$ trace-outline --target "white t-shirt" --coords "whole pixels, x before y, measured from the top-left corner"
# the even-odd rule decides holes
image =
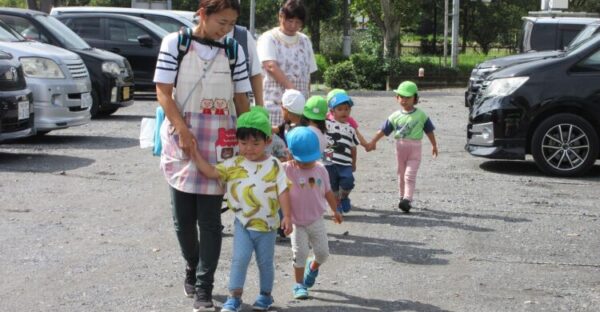
[[[177,72],[178,38],[178,33],[174,32],[163,38],[157,62],[153,81],[156,83],[164,83],[171,84],[175,82]],[[232,76],[234,84],[234,93],[244,93],[252,91],[245,63],[246,59],[243,49],[240,45],[238,49],[237,61],[234,70],[235,74]],[[201,44],[192,40],[194,50],[202,60],[210,60],[216,57],[220,49],[206,45]]]
[[[258,57],[261,63],[267,61],[277,61],[277,50],[276,46],[272,42],[272,31],[267,31],[260,36],[258,40],[257,47],[257,51]],[[288,43],[293,44],[299,41],[300,37],[305,38],[308,42],[310,49],[306,52],[309,57],[308,65],[309,63],[309,73],[315,72],[318,70],[314,56],[312,45],[311,41],[305,34],[298,32],[293,36],[286,35],[278,29],[276,29],[279,37],[283,39],[284,42]]]
[[[248,56],[247,56],[249,67],[248,65],[249,72],[249,76],[252,77],[262,73],[262,66],[257,55],[257,48],[256,41],[252,35],[249,30],[246,30],[247,38],[247,44]],[[233,38],[234,28],[225,36]]]

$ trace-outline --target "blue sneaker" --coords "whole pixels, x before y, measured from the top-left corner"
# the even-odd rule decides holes
[[[293,289],[293,294],[295,299],[308,299],[308,291],[306,287],[302,284],[296,284]]]
[[[271,306],[273,305],[274,301],[272,296],[268,296],[266,295],[260,294],[257,298],[253,305],[253,311],[268,311]]]
[[[341,199],[340,204],[341,211],[344,213],[346,213],[350,212],[351,208],[351,203],[349,198],[343,198],[345,199]]]
[[[222,312],[237,312],[241,311],[242,301],[240,298],[230,297],[228,297],[226,301],[223,305],[221,309]]]
[[[304,278],[303,282],[306,287],[309,288],[313,286],[315,282],[318,275],[319,271],[318,269],[314,271],[310,269],[310,266],[313,260],[307,259],[305,266],[304,274]]]

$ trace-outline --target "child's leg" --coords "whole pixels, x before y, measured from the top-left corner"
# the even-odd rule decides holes
[[[229,290],[232,297],[240,298],[242,294],[249,262],[250,262],[253,250],[253,244],[250,231],[244,228],[242,224],[236,218],[234,222],[234,232],[233,251],[229,284]]]
[[[252,238],[256,260],[259,272],[260,292],[261,295],[270,296],[272,291],[274,280],[274,255],[276,235],[276,231],[265,232],[249,231]]]
[[[333,165],[327,165],[325,166],[328,172],[331,188],[334,193],[339,191],[339,178],[337,168],[337,166],[332,164]]]
[[[324,220],[323,219],[319,219],[305,228],[308,233],[308,239],[311,247],[312,247],[315,258],[311,263],[310,269],[313,271],[317,270],[324,263],[325,263],[329,256],[329,250],[327,232]]]
[[[417,141],[409,140],[410,143],[403,145],[407,152],[406,168],[405,173],[405,180],[404,199],[412,200],[416,184],[417,172],[419,168],[421,160],[422,151],[421,150],[421,141]]]
[[[343,213],[349,212],[351,208],[350,200],[349,199],[349,195],[351,191],[354,187],[354,177],[352,171],[352,166],[347,166],[335,165],[338,169],[339,181],[339,195],[341,208]]]
[[[309,250],[309,239],[305,227],[293,225],[293,231],[291,235],[291,241],[293,256],[293,260],[294,274],[296,283],[301,284],[303,283],[303,278],[305,262],[308,256]]]
[[[398,186],[400,198],[404,198],[405,194],[405,178],[406,164],[408,157],[408,152],[406,147],[405,140],[397,140],[396,143],[397,170],[398,182]]]

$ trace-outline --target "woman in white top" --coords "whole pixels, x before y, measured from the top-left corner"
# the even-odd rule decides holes
[[[310,84],[310,74],[317,70],[311,40],[304,34],[299,32],[304,24],[306,16],[306,10],[301,1],[297,0],[286,0],[279,12],[279,26],[264,33],[259,37],[257,44],[258,56],[263,65],[264,78],[263,87],[263,99],[269,112],[272,125],[277,126],[283,123],[281,111],[281,99],[285,89],[296,89],[303,93],[305,98],[309,98]]]

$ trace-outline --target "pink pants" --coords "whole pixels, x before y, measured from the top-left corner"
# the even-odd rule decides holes
[[[417,173],[421,160],[421,140],[398,139],[396,143],[397,169],[399,193],[400,197],[405,199],[412,200],[414,191],[415,189]]]

